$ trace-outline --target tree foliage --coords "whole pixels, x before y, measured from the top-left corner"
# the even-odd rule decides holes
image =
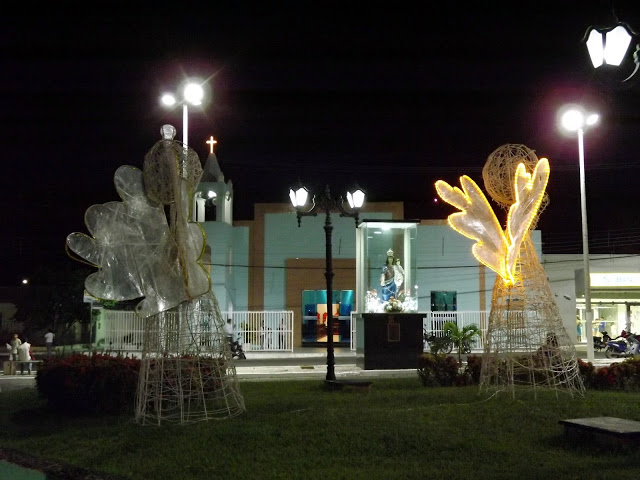
[[[45,328],[64,329],[76,322],[86,323],[90,322],[89,305],[83,302],[84,282],[87,276],[96,270],[68,261],[58,265],[42,265],[31,278],[25,295],[17,304],[16,320],[23,322],[25,329],[25,334]]]
[[[461,364],[461,357],[465,343],[470,344],[475,338],[481,335],[480,329],[474,324],[468,325],[460,329],[456,323],[450,321],[443,324],[443,331],[451,340],[458,350],[458,363]]]

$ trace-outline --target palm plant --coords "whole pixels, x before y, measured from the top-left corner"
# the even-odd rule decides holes
[[[458,349],[458,363],[461,364],[461,356],[465,345],[470,345],[471,343],[476,337],[480,337],[481,333],[480,329],[474,324],[467,325],[460,329],[456,323],[449,321],[443,325],[443,332],[449,337],[451,341]]]

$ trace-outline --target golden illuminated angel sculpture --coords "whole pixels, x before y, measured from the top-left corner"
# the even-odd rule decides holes
[[[163,138],[153,146],[145,156],[143,171],[130,166],[122,166],[115,172],[114,183],[122,201],[90,206],[85,215],[85,223],[91,235],[73,233],[67,236],[67,247],[82,260],[100,269],[88,276],[84,284],[88,293],[99,299],[120,301],[142,299],[136,306],[136,313],[144,319],[143,351],[136,403],[136,421],[142,425],[167,423],[188,424],[198,421],[236,416],[245,410],[244,400],[238,387],[235,369],[231,362],[231,354],[224,331],[224,322],[215,296],[211,290],[209,274],[201,262],[206,243],[202,226],[189,221],[193,193],[203,172],[196,152],[174,140],[175,128],[167,124],[161,128]],[[169,206],[169,220],[165,212],[165,205]]]
[[[530,236],[530,229],[535,227],[540,212],[549,200],[545,192],[550,172],[547,158],[538,159],[534,152],[524,145],[506,144],[495,150],[488,158],[483,171],[484,186],[497,204],[508,210],[505,231],[501,226],[488,200],[474,181],[466,175],[460,178],[462,190],[441,180],[436,183],[437,192],[443,200],[461,211],[448,216],[450,227],[475,241],[471,251],[479,262],[497,273],[492,295],[491,310],[486,334],[480,382],[480,389],[486,391],[508,390],[515,396],[515,386],[524,385],[536,388],[547,388],[574,394],[584,394],[584,387],[580,374],[575,348],[565,328],[544,270],[540,263]]]

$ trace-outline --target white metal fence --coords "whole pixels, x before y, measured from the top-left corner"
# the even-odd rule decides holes
[[[439,337],[443,335],[443,325],[450,321],[455,323],[461,329],[468,325],[475,324],[481,331],[481,337],[474,340],[472,346],[472,350],[482,350],[484,346],[483,340],[486,336],[490,311],[445,311],[443,312],[426,312],[423,321],[423,336],[436,335],[434,336]],[[352,313],[351,322],[351,350],[356,350],[356,322]],[[423,350],[427,351],[429,347],[425,342]]]
[[[293,311],[236,311],[231,313],[221,311],[223,319],[231,318],[235,331],[243,345],[244,351],[293,351]],[[141,318],[133,312],[125,311],[103,310],[104,331],[104,339],[98,339],[97,347],[108,351],[137,352],[142,351],[145,319]]]
[[[293,311],[235,311],[231,314],[222,313],[224,318],[232,318],[235,332],[239,333],[244,351],[293,351]]]
[[[104,342],[98,339],[97,347],[109,351],[142,351],[143,346],[144,326],[144,319],[135,314],[135,312],[127,311],[103,310],[104,334]]]
[[[423,335],[434,335],[438,337],[443,335],[443,325],[447,322],[453,322],[461,329],[472,324],[477,326],[481,332],[481,336],[474,339],[471,345],[472,350],[484,350],[484,339],[486,336],[490,311],[447,311],[445,312],[428,312],[423,321]],[[425,345],[425,351],[429,348]]]
[[[245,351],[293,351],[293,311],[235,311],[231,313],[222,312],[223,319],[231,318],[236,333],[239,337]],[[144,320],[133,312],[123,311],[104,310],[104,341],[99,340],[98,347],[108,351],[138,352],[142,350],[144,330]],[[423,335],[443,335],[442,326],[448,321],[455,322],[459,328],[474,324],[480,328],[482,336],[474,341],[472,348],[481,351],[484,347],[483,339],[486,335],[489,315],[489,311],[459,311],[455,312],[427,312],[423,320]],[[356,350],[356,323],[352,313],[351,320],[351,350]],[[425,344],[425,350],[429,349]]]

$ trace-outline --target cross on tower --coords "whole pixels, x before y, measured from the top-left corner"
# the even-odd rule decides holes
[[[215,137],[211,136],[210,139],[205,142],[206,143],[210,146],[210,154],[213,154],[214,146],[217,142],[214,138]]]

